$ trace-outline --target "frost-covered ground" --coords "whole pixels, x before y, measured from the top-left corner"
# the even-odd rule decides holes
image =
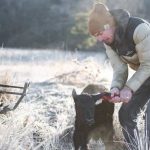
[[[112,76],[112,70],[107,60],[105,55],[99,53],[85,52],[87,53],[79,52],[64,52],[56,50],[33,50],[3,49],[0,49],[0,70],[1,82],[5,83],[6,77],[9,78],[8,84],[23,85],[27,81],[31,82],[27,95],[16,110],[5,115],[0,115],[0,150],[32,150],[30,149],[39,150],[41,149],[46,150],[72,150],[73,147],[71,138],[75,113],[73,100],[71,96],[72,89],[75,88],[79,94],[85,85],[91,83],[102,84],[109,88],[109,86]],[[100,141],[96,143],[92,142],[91,146],[91,150],[97,150],[104,149],[103,145]],[[115,126],[118,136],[120,133],[119,125],[117,122],[117,110],[114,117],[116,122]],[[14,100],[12,97],[12,101],[9,99],[10,104]]]

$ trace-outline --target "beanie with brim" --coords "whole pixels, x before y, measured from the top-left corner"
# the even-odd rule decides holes
[[[101,3],[96,3],[98,4],[95,4],[89,16],[88,27],[89,31],[91,35],[95,35],[95,33],[99,32],[97,31],[102,31],[111,27],[114,27],[115,25],[115,21],[113,17],[109,11],[109,10],[106,5],[105,5]]]

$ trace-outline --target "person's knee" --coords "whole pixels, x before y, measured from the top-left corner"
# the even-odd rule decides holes
[[[127,119],[127,112],[121,107],[119,111],[119,121],[122,127],[123,126],[124,126]]]
[[[136,124],[135,119],[136,117],[133,112],[129,110],[124,108],[125,107],[121,107],[119,111],[119,121],[122,127],[135,126]]]

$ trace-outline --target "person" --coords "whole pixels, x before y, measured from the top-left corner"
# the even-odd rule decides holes
[[[99,41],[103,42],[106,49],[106,53],[109,59],[113,69],[113,77],[110,90],[111,94],[111,98],[110,102],[116,103],[117,102],[123,102],[119,111],[119,120],[122,127],[123,134],[126,142],[127,142],[131,149],[136,149],[138,148],[135,131],[137,131],[137,119],[138,115],[143,108],[147,105],[146,115],[147,120],[146,124],[147,128],[147,133],[148,139],[150,136],[150,105],[149,101],[150,95],[150,24],[145,20],[141,18],[136,17],[132,17],[128,11],[123,9],[109,10],[107,6],[101,3],[96,3],[94,6],[89,15],[88,27],[89,33],[93,36]],[[128,80],[128,66],[135,70],[135,72],[132,77]]]

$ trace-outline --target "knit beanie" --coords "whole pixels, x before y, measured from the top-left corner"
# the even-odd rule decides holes
[[[111,27],[115,26],[115,21],[113,17],[109,11],[109,10],[106,5],[105,5],[101,3],[96,3],[93,8],[89,16],[88,26],[90,34],[93,35],[99,31],[102,31]]]

